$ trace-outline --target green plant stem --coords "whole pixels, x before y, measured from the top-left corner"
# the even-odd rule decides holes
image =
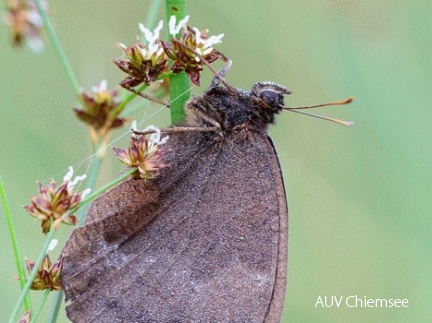
[[[170,81],[170,85],[171,123],[175,123],[181,121],[185,119],[184,105],[190,96],[190,84],[189,79],[184,71],[176,74],[171,75],[169,79]],[[176,21],[177,23],[186,16],[186,7],[185,0],[166,0],[165,3],[167,22],[168,23],[172,15],[176,16]],[[168,34],[168,38],[174,37],[172,35]]]
[[[25,269],[22,260],[21,253],[19,248],[17,239],[14,227],[12,218],[7,200],[7,197],[4,188],[4,184],[0,175],[0,193],[2,204],[4,210],[9,232],[10,234],[13,251],[16,265],[20,284],[21,290],[25,289],[24,288],[26,279],[25,274]],[[24,299],[24,303],[26,311],[31,310],[31,302],[28,293],[26,293]]]
[[[53,225],[50,230],[46,235],[46,239],[39,255],[34,265],[33,269],[28,277],[23,289],[22,290],[19,298],[13,310],[8,322],[11,323],[15,322],[15,318],[20,310],[23,302],[32,284],[37,273],[46,254],[49,246],[53,238],[56,231]]]
[[[97,179],[99,175],[100,170],[103,159],[103,155],[98,155],[98,151],[101,147],[100,142],[94,147],[95,156],[91,164],[90,169],[88,173],[87,186],[92,192],[96,184]],[[88,206],[83,203],[79,209],[78,214],[77,213],[78,224],[81,225],[84,223],[85,217],[88,207]]]
[[[48,289],[46,290],[45,290],[40,303],[36,309],[31,314],[31,321],[29,322],[33,323],[36,322],[37,318],[39,315],[47,299],[49,294],[50,294],[50,290]]]
[[[60,306],[60,305],[62,302],[64,294],[63,291],[58,291],[54,292],[54,300],[52,304],[47,322],[50,323],[55,323],[57,320],[59,312]]]
[[[49,18],[47,14],[43,8],[39,0],[33,0],[36,6],[44,24],[48,37],[53,48],[67,76],[69,80],[73,87],[75,94],[81,102],[81,89],[70,64],[63,50]]]
[[[126,105],[130,103],[137,95],[137,94],[130,91],[127,91],[127,96],[123,99],[122,100],[118,106],[110,112],[110,118],[114,118],[118,116],[124,109]],[[149,86],[145,84],[144,84],[139,87],[138,87],[136,91],[138,92],[142,92],[144,90]]]
[[[146,17],[146,22],[145,26],[150,30],[154,29],[154,27],[155,27],[158,15],[158,11],[159,12],[163,2],[163,0],[152,0]]]

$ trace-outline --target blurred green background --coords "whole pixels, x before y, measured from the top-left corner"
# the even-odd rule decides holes
[[[432,7],[431,1],[373,0],[249,1],[211,0],[188,2],[191,25],[210,29],[211,34],[226,33],[223,42],[218,48],[235,62],[227,78],[235,86],[248,89],[257,81],[270,80],[285,85],[294,92],[285,102],[291,106],[319,103],[354,96],[355,100],[350,106],[322,108],[318,113],[357,122],[354,127],[348,128],[295,114],[284,113],[270,132],[275,142],[283,169],[289,204],[289,275],[285,310],[282,322],[430,322],[432,317],[431,233],[432,197],[432,79],[431,71]],[[23,256],[35,259],[44,240],[38,223],[22,209],[37,192],[36,180],[46,181],[52,177],[60,182],[69,165],[76,165],[78,175],[86,171],[86,164],[78,167],[79,163],[91,154],[86,126],[76,120],[70,108],[77,104],[72,90],[51,47],[47,45],[42,55],[35,55],[27,48],[20,50],[11,47],[8,29],[4,25],[0,29],[0,58],[0,172],[6,187]],[[148,1],[52,1],[50,14],[57,33],[82,87],[88,89],[105,78],[111,88],[124,76],[111,61],[121,56],[121,51],[113,46],[119,41],[131,46],[139,33],[137,24],[146,20]],[[19,284],[11,278],[16,272],[5,217],[0,213],[0,322],[6,321],[19,295]],[[352,296],[374,298],[397,298],[409,300],[409,308],[329,308],[315,307],[318,297]],[[108,182],[122,167],[110,155],[102,169],[99,185]],[[165,126],[169,123],[167,110],[148,119],[145,123]],[[137,120],[152,114],[159,108],[153,105],[136,115]],[[57,236],[63,244],[72,228],[64,226]],[[211,75],[207,70],[202,81],[203,89],[208,85]],[[119,147],[126,146],[127,136],[115,144]],[[43,322],[49,309],[48,305],[40,317]],[[113,139],[124,133],[124,129],[115,133]],[[63,312],[59,322],[68,322]],[[36,301],[40,294],[33,292],[32,299]]]

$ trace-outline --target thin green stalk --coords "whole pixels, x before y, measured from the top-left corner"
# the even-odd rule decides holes
[[[126,105],[132,101],[137,95],[137,94],[127,90],[128,94],[115,109],[110,112],[110,116],[111,118],[116,117],[122,112]],[[139,92],[141,92],[145,90],[148,86],[149,85],[144,84],[139,87],[138,87],[136,91]]]
[[[44,24],[48,37],[55,52],[69,80],[73,87],[75,94],[81,102],[81,89],[79,85],[78,81],[66,56],[56,35],[53,27],[50,21],[48,16],[45,11],[41,5],[40,0],[33,0],[36,6]]]
[[[57,320],[59,312],[60,306],[60,305],[62,302],[64,294],[63,291],[58,291],[54,292],[54,298],[49,315],[47,322],[48,323],[55,323]]]
[[[22,260],[21,253],[19,248],[17,239],[8,203],[1,176],[0,177],[0,193],[2,204],[5,214],[9,232],[10,234],[13,251],[16,265],[20,284],[21,290],[25,289],[24,288],[26,279],[25,274],[25,269]],[[31,302],[28,293],[26,293],[24,299],[24,304],[26,311],[31,310]]]
[[[174,123],[181,121],[185,119],[184,105],[190,96],[190,84],[189,79],[184,71],[170,76],[170,86],[171,122]],[[172,15],[176,16],[176,21],[178,22],[186,16],[186,7],[185,0],[166,0],[166,13],[167,21],[168,23]],[[168,34],[168,38],[173,37]]]
[[[36,309],[31,314],[31,318],[30,322],[32,323],[36,322],[37,318],[39,315],[47,299],[49,294],[50,294],[50,290],[48,288],[44,293],[42,297],[42,299],[40,303]]]
[[[147,14],[145,26],[150,30],[154,29],[154,28],[156,25],[157,18],[158,16],[158,12],[159,12],[163,2],[163,0],[152,0]]]
[[[96,183],[100,170],[103,159],[103,156],[99,156],[97,152],[100,147],[98,144],[94,150],[95,154],[95,158],[92,161],[89,172],[88,173],[87,183],[87,187],[93,190],[96,184]],[[80,207],[77,216],[79,226],[80,225],[84,223],[85,217],[86,211],[87,213],[88,206],[83,203],[83,207]]]
[[[45,242],[31,272],[26,282],[18,300],[13,310],[8,322],[11,323],[15,322],[15,320],[20,310],[24,300],[30,288],[37,273],[46,254],[49,246],[53,238],[56,231],[52,225],[50,231],[47,233]]]

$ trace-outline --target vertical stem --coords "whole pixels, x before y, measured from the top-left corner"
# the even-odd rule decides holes
[[[45,242],[39,255],[34,265],[33,269],[28,278],[21,293],[19,298],[13,310],[8,322],[11,323],[15,322],[15,319],[28,292],[40,267],[41,264],[47,252],[49,246],[51,242],[56,231],[52,225],[50,231],[47,233]]]
[[[149,29],[151,30],[156,26],[157,16],[162,4],[163,0],[152,0],[151,4],[150,5],[148,13],[147,13],[145,26]]]
[[[73,87],[76,96],[81,100],[80,97],[81,93],[81,89],[77,80],[70,64],[63,50],[48,16],[42,6],[39,0],[33,0],[36,6],[44,24],[48,37],[55,52],[69,80]]]
[[[100,148],[101,150],[101,144],[99,144],[103,141],[99,141],[99,143],[95,145],[93,150],[95,154],[95,156],[91,163],[86,184],[88,189],[89,187],[91,191],[93,191],[96,185],[97,178],[98,178],[103,159],[103,155],[102,157],[98,152]],[[86,213],[89,206],[88,204],[84,204],[79,210],[77,216],[78,221],[78,225],[82,225],[84,222]]]
[[[2,180],[0,175],[0,194],[3,207],[11,239],[12,247],[13,251],[19,279],[21,290],[23,290],[26,282],[25,271],[23,264],[20,250],[18,246],[18,243],[8,203],[7,204],[7,199]],[[24,303],[26,311],[31,310],[31,304],[30,299],[28,293],[26,293],[24,299]]]
[[[57,322],[58,315],[59,313],[60,305],[62,302],[64,294],[63,291],[56,291],[58,292],[54,292],[54,301],[53,301],[47,322],[49,323],[53,323]]]
[[[29,322],[33,323],[36,322],[37,318],[39,315],[47,299],[49,294],[50,294],[50,290],[48,288],[44,293],[42,297],[42,299],[39,305],[31,314],[31,321]]]
[[[185,71],[179,72],[181,73],[174,74],[169,77],[170,83],[170,88],[171,122],[174,123],[181,121],[185,119],[184,105],[190,96],[190,83]],[[172,16],[175,15],[177,23],[186,16],[186,7],[185,0],[166,0],[166,10],[167,24]],[[173,37],[168,34],[168,38]]]

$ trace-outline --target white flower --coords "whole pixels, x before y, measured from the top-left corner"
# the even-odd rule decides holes
[[[137,121],[133,119],[131,126],[131,131],[134,132],[142,132],[153,131],[155,132],[151,134],[149,139],[150,143],[149,148],[150,149],[157,145],[163,144],[168,140],[168,136],[164,136],[161,140],[161,137],[162,133],[160,129],[155,126],[151,125],[147,126],[144,130],[138,130],[137,125]]]
[[[41,53],[44,48],[44,43],[40,38],[36,36],[37,37],[32,36],[28,36],[27,40],[26,38],[26,43],[33,52],[37,54]]]
[[[157,145],[161,145],[165,143],[168,139],[168,136],[164,136],[161,140],[161,134],[162,134],[160,129],[154,126],[150,125],[144,129],[144,132],[151,130],[151,131],[155,131],[155,133],[151,134],[150,139],[150,145],[149,149],[150,149]]]
[[[73,181],[71,181],[73,174],[74,171],[72,166],[69,166],[69,170],[63,179],[64,182],[68,182],[68,190],[72,190],[77,183],[85,179],[86,177],[85,173],[84,175],[76,176]]]
[[[54,249],[57,245],[58,244],[58,240],[56,239],[52,239],[48,247],[47,251],[51,251],[54,250]]]
[[[152,32],[148,29],[141,23],[140,22],[139,27],[141,31],[144,35],[149,45],[151,44],[153,45],[160,36],[160,32],[163,27],[163,21],[161,20],[156,28],[155,28],[153,32]]]
[[[161,20],[158,25],[154,30],[152,33],[149,29],[147,29],[141,22],[139,25],[139,29],[143,32],[144,36],[148,43],[147,48],[148,46],[148,50],[144,49],[142,51],[144,57],[146,57],[151,58],[152,54],[156,52],[158,56],[162,54],[161,51],[163,51],[162,47],[157,44],[156,43],[160,36],[160,32],[163,27],[163,21]]]
[[[147,29],[141,22],[139,25],[140,30],[144,33],[145,38],[149,44],[152,44],[153,43],[159,38],[161,29],[163,28],[163,20],[161,20],[158,25],[154,30],[152,33],[149,29]]]
[[[72,178],[73,174],[74,171],[72,166],[69,166],[68,168],[69,170],[65,176],[64,175],[63,181],[68,181]]]
[[[198,28],[194,27],[193,28],[193,29],[195,33],[197,43],[203,44],[203,47],[206,48],[212,47],[215,44],[221,43],[224,35],[223,33],[216,36],[212,36],[206,39],[201,38],[201,32]]]
[[[198,47],[195,49],[200,55],[204,56],[211,53],[213,51],[213,47],[211,47],[215,44],[221,43],[221,41],[224,35],[223,33],[216,36],[212,36],[207,39],[205,39],[201,38],[201,32],[198,28],[194,27],[193,26],[193,30],[194,30],[197,43],[203,45],[202,48]],[[196,61],[199,62],[199,57],[195,57]]]
[[[88,188],[84,190],[81,194],[81,200],[82,200],[87,196],[88,196],[91,191],[91,188]]]
[[[138,131],[137,125],[137,121],[135,120],[133,120],[131,124],[131,131],[133,132]]]
[[[28,6],[27,17],[28,22],[32,24],[37,27],[42,27],[43,25],[43,21],[33,1],[32,2],[28,2]],[[46,1],[43,0],[39,2],[41,6],[43,10],[43,11],[47,12],[48,8],[48,5]]]
[[[105,79],[100,82],[99,86],[96,86],[92,87],[92,91],[95,93],[103,92],[107,91],[107,81]]]
[[[183,26],[183,25],[187,23],[189,19],[189,15],[185,16],[182,20],[181,19],[177,25],[176,24],[176,16],[172,15],[170,18],[169,25],[169,34],[173,36],[174,36],[179,33],[179,32]]]

